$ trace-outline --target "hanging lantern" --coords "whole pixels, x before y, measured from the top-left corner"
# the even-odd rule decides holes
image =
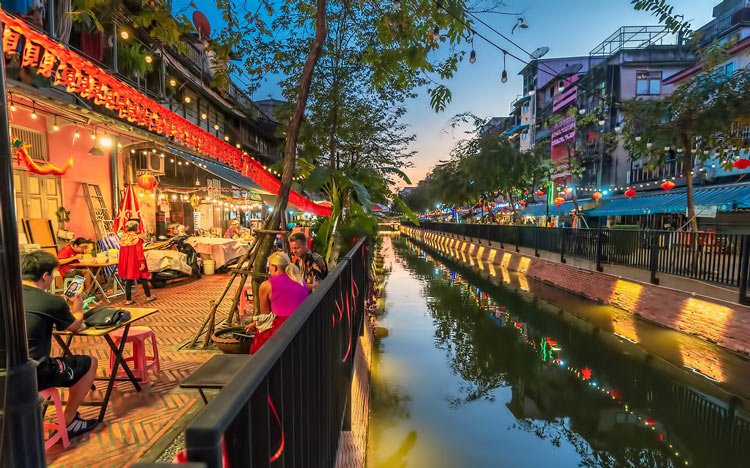
[[[560,197],[556,197],[553,201],[554,204],[559,208],[565,201],[564,199]]]
[[[581,370],[581,371],[582,378],[585,380],[590,380],[592,376],[592,373],[591,369],[587,368],[585,368]]]
[[[747,169],[750,165],[750,159],[745,158],[741,158],[737,160],[732,164],[735,169],[742,170]]]
[[[654,418],[650,417],[646,418],[644,420],[645,425],[647,425],[652,426],[656,424],[656,420]]]
[[[158,180],[152,175],[148,174],[145,174],[138,177],[137,182],[139,187],[145,190],[151,190],[155,188],[158,184]]]
[[[572,191],[573,190],[569,187],[566,187],[563,191],[566,195],[571,193]]]
[[[526,202],[524,201],[520,201],[519,204],[521,207],[525,207],[526,206]]]
[[[624,194],[628,199],[632,199],[636,194],[636,191],[632,189],[628,189]]]
[[[597,191],[592,194],[592,196],[593,198],[598,201],[603,196],[601,192]]]
[[[544,196],[544,192],[541,190],[539,190],[536,192],[537,196]]]
[[[665,181],[665,182],[661,184],[661,188],[666,191],[668,191],[674,188],[675,186],[675,184],[673,182],[669,181]]]

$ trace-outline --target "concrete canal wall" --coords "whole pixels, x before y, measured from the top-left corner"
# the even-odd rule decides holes
[[[518,272],[601,303],[608,304],[631,313],[651,322],[692,335],[734,351],[750,355],[750,308],[724,299],[726,290],[690,280],[685,280],[681,283],[671,278],[664,278],[661,285],[655,285],[640,279],[642,272],[630,272],[623,268],[615,272],[598,272],[589,262],[563,263],[553,260],[549,254],[538,257],[532,252],[515,252],[515,246],[507,245],[503,248],[492,242],[418,228],[401,226],[402,233],[441,250],[458,252],[462,257],[469,257],[502,268]]]

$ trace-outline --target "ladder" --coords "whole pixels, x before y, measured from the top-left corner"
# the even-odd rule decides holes
[[[106,237],[108,232],[113,231],[114,222],[103,197],[99,186],[94,184],[82,183],[83,192],[89,211],[92,223],[94,227],[97,239],[100,240]]]

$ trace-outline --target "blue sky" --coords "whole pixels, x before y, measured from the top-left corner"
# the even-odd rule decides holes
[[[470,112],[482,117],[507,115],[510,104],[521,91],[522,81],[517,74],[525,65],[509,57],[507,61],[509,81],[503,84],[499,81],[502,68],[502,52],[478,38],[474,41],[477,58],[476,64],[462,63],[456,76],[444,83],[453,93],[453,101],[444,112],[436,114],[430,107],[426,90],[422,90],[417,98],[407,104],[408,111],[404,120],[417,137],[411,148],[417,152],[413,160],[415,167],[406,171],[414,183],[420,180],[438,160],[447,158],[455,143],[464,136],[463,129],[452,130],[447,127],[447,122],[454,114]],[[546,58],[584,55],[621,26],[658,24],[657,20],[647,13],[634,11],[629,0],[569,0],[565,2],[557,0],[505,0],[503,11],[521,12],[530,28],[509,34],[516,18],[498,15],[482,15],[482,19],[529,51],[545,45],[551,49]],[[694,30],[711,20],[713,8],[720,0],[682,0],[670,2],[675,6],[675,12],[692,21]],[[521,58],[525,58],[523,53],[497,35],[478,24],[477,30],[502,47]],[[253,99],[280,98],[277,82],[269,81],[253,95]],[[221,18],[214,8],[204,7],[202,11],[207,15],[214,29],[221,27]],[[188,4],[188,0],[177,0],[173,3],[178,9]]]

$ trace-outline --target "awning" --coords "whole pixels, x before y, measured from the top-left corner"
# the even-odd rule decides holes
[[[635,215],[644,215],[666,213],[685,213],[687,206],[687,200],[686,187],[666,192],[648,193],[641,195],[636,195],[633,199],[621,198],[616,198],[601,206],[589,212],[588,215],[601,217],[610,216]],[[725,212],[738,208],[750,208],[750,183],[694,188],[694,206],[699,207],[716,207],[716,211]]]
[[[507,132],[506,135],[508,136],[512,135],[519,130],[525,129],[529,128],[529,125],[519,124]]]
[[[539,204],[529,205],[523,210],[518,212],[521,217],[537,217],[546,216],[547,212],[547,204]],[[561,204],[559,208],[553,204],[549,204],[549,216],[568,216],[575,207],[573,200]],[[583,200],[578,200],[578,205],[580,209],[582,207],[587,203],[591,201],[591,199],[587,199]]]
[[[261,200],[258,195],[262,194],[266,195],[270,193],[263,190],[248,177],[244,177],[238,172],[230,168],[206,159],[196,157],[173,147],[165,147],[171,152],[187,160],[196,164],[204,164],[205,170],[230,183],[242,189],[256,194],[254,200]]]

